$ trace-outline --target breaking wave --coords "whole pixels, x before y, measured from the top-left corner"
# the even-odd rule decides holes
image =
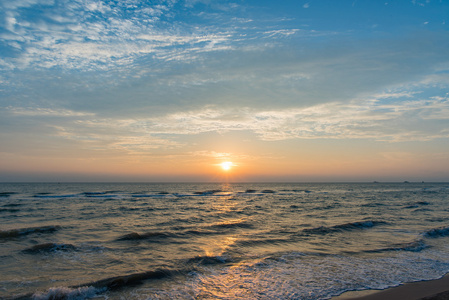
[[[36,293],[32,295],[31,299],[36,300],[61,300],[65,299],[70,300],[80,300],[88,298],[92,298],[96,296],[104,290],[93,287],[80,287],[76,288],[58,287],[54,287],[56,288],[51,288],[47,291],[42,293]]]
[[[441,227],[437,228],[431,229],[423,233],[424,236],[430,238],[434,238],[441,237],[449,235],[449,227]]]

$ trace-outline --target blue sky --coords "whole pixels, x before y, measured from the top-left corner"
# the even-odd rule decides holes
[[[218,180],[215,165],[224,160],[234,161],[236,180],[248,181],[267,180],[309,181],[360,180],[449,180],[449,102],[449,37],[448,30],[449,2],[437,0],[413,1],[212,1],[190,0],[181,1],[15,0],[0,3],[0,180],[126,180],[151,181]]]

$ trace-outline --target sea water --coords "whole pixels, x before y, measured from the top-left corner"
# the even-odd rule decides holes
[[[0,298],[33,299],[328,299],[349,290],[382,289],[408,282],[439,278],[449,272],[449,183],[353,183],[211,184],[97,183],[2,183],[0,189]]]

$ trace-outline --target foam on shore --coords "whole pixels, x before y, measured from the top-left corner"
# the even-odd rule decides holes
[[[418,300],[434,300],[449,299],[449,273],[440,279],[408,283],[383,290],[376,290],[354,291],[347,292],[337,297],[332,298],[332,300],[395,300],[399,299]]]

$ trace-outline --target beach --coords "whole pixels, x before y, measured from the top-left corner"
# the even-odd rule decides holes
[[[449,274],[439,279],[409,283],[383,290],[350,291],[331,299],[334,300],[396,300],[400,299],[415,300],[444,300],[449,299]]]

